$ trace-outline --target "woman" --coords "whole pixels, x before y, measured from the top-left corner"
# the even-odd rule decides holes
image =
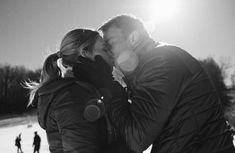
[[[40,83],[39,84],[32,82],[26,84],[31,90],[29,104],[37,104],[38,110],[38,119],[41,127],[46,130],[50,152],[55,153],[102,153],[106,151],[108,141],[106,120],[104,116],[99,118],[92,118],[94,114],[85,113],[90,103],[98,102],[98,105],[101,105],[101,110],[98,115],[101,116],[102,110],[102,100],[101,96],[93,86],[84,81],[86,79],[79,80],[75,78],[72,71],[72,67],[79,62],[78,57],[85,57],[94,60],[96,55],[100,55],[111,66],[113,62],[111,56],[112,56],[107,50],[104,45],[105,44],[98,32],[86,29],[76,29],[66,34],[61,43],[60,51],[52,54],[47,57],[43,65]],[[92,111],[97,108],[91,107]]]

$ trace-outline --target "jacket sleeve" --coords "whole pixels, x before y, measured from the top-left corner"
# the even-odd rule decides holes
[[[47,138],[48,140],[50,153],[63,153],[62,141],[61,138],[60,134],[58,130],[54,131],[46,131],[47,133]]]
[[[56,107],[54,115],[57,122],[57,125],[59,129],[59,132],[61,136],[62,144],[64,152],[62,153],[78,153],[82,152],[87,153],[94,153],[98,151],[96,150],[100,150],[98,145],[99,140],[97,140],[98,136],[96,135],[98,134],[97,127],[97,122],[89,122],[84,119],[83,114],[83,109],[84,109],[83,105],[79,104],[79,100],[70,100],[72,101],[65,102],[64,101],[62,105]]]
[[[178,98],[178,93],[180,90],[181,84],[185,76],[185,68],[172,57],[164,54],[168,53],[163,53],[162,55],[154,56],[149,57],[145,63],[140,67],[139,72],[133,80],[132,79],[133,86],[131,98],[131,105],[125,99],[121,99],[113,100],[110,115],[113,122],[124,139],[131,149],[137,153],[141,152],[151,145],[157,138],[160,134],[165,124],[166,124]]]

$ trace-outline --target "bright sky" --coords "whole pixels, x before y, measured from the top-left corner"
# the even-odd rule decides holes
[[[54,52],[58,47],[63,36],[69,31],[75,28],[87,27],[96,29],[106,20],[118,14],[127,13],[132,14],[143,20],[148,26],[151,34],[155,40],[174,44],[186,50],[197,58],[204,58],[211,56],[218,60],[224,58],[231,61],[235,68],[235,0],[117,0],[27,0],[0,0],[0,63],[8,63],[14,65],[23,65],[31,69],[40,68],[45,57],[50,51]]]

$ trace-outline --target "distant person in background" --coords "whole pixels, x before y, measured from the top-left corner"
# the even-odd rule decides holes
[[[38,135],[36,131],[33,133],[35,134],[33,142],[34,149],[34,153],[37,153],[35,152],[39,153],[41,140],[40,136]]]
[[[15,145],[17,148],[17,153],[23,153],[21,146],[21,133],[16,137],[15,141]]]

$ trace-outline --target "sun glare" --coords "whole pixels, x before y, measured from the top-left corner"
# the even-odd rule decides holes
[[[154,31],[155,30],[155,26],[158,24],[168,20],[174,16],[177,12],[179,9],[179,0],[152,0],[147,4],[147,8],[146,8],[149,15],[149,20],[147,22],[147,27],[150,31]]]

